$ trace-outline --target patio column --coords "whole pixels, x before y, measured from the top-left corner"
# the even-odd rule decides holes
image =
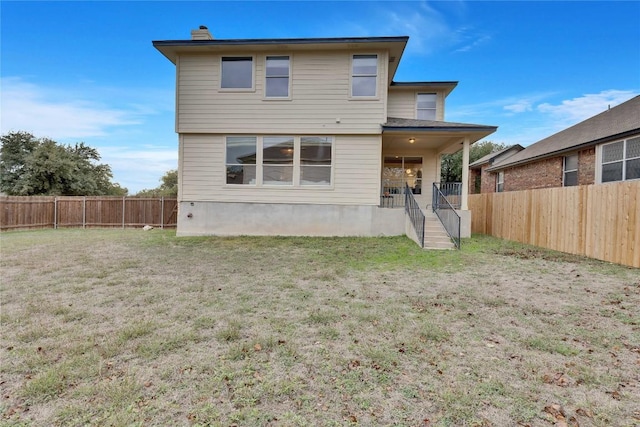
[[[463,141],[462,171],[462,178],[461,201],[461,210],[468,210],[468,191],[469,187],[468,183],[469,177],[469,166],[470,144],[470,139],[466,136]]]

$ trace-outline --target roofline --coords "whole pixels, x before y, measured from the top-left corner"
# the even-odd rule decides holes
[[[438,132],[443,131],[447,132],[458,131],[462,131],[466,132],[473,131],[489,131],[494,132],[499,128],[496,126],[488,126],[476,125],[466,126],[428,127],[422,127],[410,126],[404,127],[392,126],[390,127],[383,125],[382,126],[383,131],[390,132],[423,131]]]
[[[490,162],[497,157],[513,149],[517,149],[518,147],[520,148],[519,152],[525,149],[519,144],[514,144],[501,150],[489,154],[493,155],[483,162],[479,162],[480,159],[470,164],[469,167],[470,168],[476,169]]]
[[[408,82],[400,82],[392,81],[390,86],[405,87],[420,86],[431,86],[435,85],[440,86],[457,86],[459,82],[457,81],[430,81]]]
[[[352,43],[369,43],[392,42],[408,42],[409,36],[387,36],[385,37],[343,37],[321,38],[287,38],[265,39],[223,39],[201,40],[157,40],[152,42],[154,47],[175,46],[226,46],[249,45],[266,45],[289,44],[329,44]]]
[[[486,169],[487,171],[492,172],[501,170],[537,161],[582,149],[623,138],[640,133],[640,128],[637,128],[617,134],[605,137],[595,140],[579,144],[566,148],[542,154],[511,163],[501,163]],[[508,158],[504,161],[508,162]]]

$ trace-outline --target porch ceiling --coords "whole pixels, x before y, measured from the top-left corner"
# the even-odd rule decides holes
[[[390,150],[397,151],[408,149],[423,148],[433,150],[442,154],[453,153],[462,149],[464,139],[469,138],[471,144],[496,131],[497,127],[480,125],[423,120],[416,120],[392,118],[388,118],[387,123],[382,125],[383,147]]]

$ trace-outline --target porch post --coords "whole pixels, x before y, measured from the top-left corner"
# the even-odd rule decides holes
[[[468,183],[469,177],[469,163],[470,145],[470,141],[469,137],[465,137],[463,143],[462,171],[462,178],[461,201],[461,210],[468,210],[468,191],[469,187]]]

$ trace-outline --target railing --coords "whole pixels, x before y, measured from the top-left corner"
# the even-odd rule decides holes
[[[417,237],[420,247],[424,248],[425,222],[425,217],[414,197],[414,194],[411,188],[405,183],[405,192],[404,190],[405,201],[404,205],[406,214],[409,216]]]
[[[449,203],[456,209],[460,209],[461,205],[462,183],[456,182],[452,182],[448,183],[434,183],[434,184],[446,198]],[[436,193],[434,191],[433,195],[434,203],[435,207],[435,197]]]
[[[392,179],[386,178],[382,180],[382,186],[380,198],[380,207],[401,207],[405,206],[405,187],[408,187],[410,192],[413,194],[421,194],[422,190],[421,187],[422,183],[421,178],[417,178],[415,187],[408,186],[405,179]]]
[[[445,194],[441,191],[438,185],[440,183],[433,183],[433,201],[432,205],[434,213],[437,215],[453,242],[457,249],[460,249],[460,226],[461,220],[459,216]]]

